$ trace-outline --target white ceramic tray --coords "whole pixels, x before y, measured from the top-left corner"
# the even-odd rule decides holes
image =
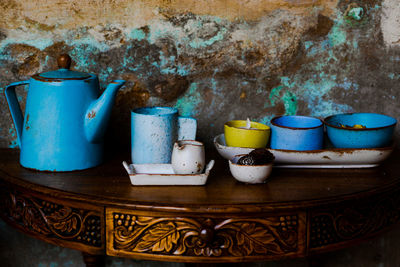
[[[389,147],[362,149],[347,149],[329,148],[320,150],[300,151],[295,151],[275,149],[268,149],[275,157],[275,163],[274,167],[289,168],[368,168],[377,166],[390,156],[394,149],[394,143]],[[254,149],[248,148],[232,147],[226,146],[224,134],[220,134],[214,138],[214,145],[221,156],[228,160],[239,154],[247,154]]]
[[[129,164],[124,161],[123,165],[127,172],[130,178],[132,185],[205,185],[210,172],[214,165],[214,160],[211,160],[207,165],[204,173],[200,174],[175,174],[172,168],[171,164]]]

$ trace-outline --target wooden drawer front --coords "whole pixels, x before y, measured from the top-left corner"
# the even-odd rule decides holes
[[[361,199],[338,205],[334,208],[328,209],[314,210],[310,212],[309,246],[311,254],[322,250],[331,249],[342,246],[346,243],[353,243],[366,238],[373,236],[385,229],[400,222],[400,192],[396,191],[391,193],[378,195],[372,198],[365,199]]]
[[[194,215],[189,217],[182,217],[177,214],[148,213],[140,211],[133,211],[121,209],[106,209],[107,239],[107,254],[117,256],[129,256],[138,258],[164,260],[187,261],[195,260],[214,261],[267,259],[304,254],[305,220],[305,213],[296,214],[296,213],[260,215],[256,217],[204,217]]]
[[[103,208],[86,205],[82,203],[66,202],[48,196],[32,194],[7,188],[3,186],[0,192],[0,206],[1,217],[7,222],[22,231],[51,243],[77,249],[91,253],[99,253],[104,251],[104,225]]]

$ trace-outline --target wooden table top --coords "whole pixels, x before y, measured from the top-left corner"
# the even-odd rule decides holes
[[[274,169],[267,183],[254,185],[237,182],[231,175],[227,161],[216,155],[216,163],[205,186],[132,186],[125,170],[122,165],[122,158],[108,160],[100,166],[88,170],[69,172],[40,172],[23,168],[19,165],[18,150],[12,149],[0,149],[0,173],[2,178],[25,187],[34,187],[39,191],[55,195],[60,198],[69,198],[107,205],[159,210],[190,210],[194,212],[220,212],[236,208],[242,211],[255,212],[309,207],[341,201],[352,198],[357,198],[387,191],[399,186],[400,182],[400,158],[398,150],[381,166],[377,168],[355,169]]]

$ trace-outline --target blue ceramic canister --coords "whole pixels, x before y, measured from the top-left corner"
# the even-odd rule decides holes
[[[136,109],[131,112],[131,150],[132,162],[135,164],[166,164],[171,163],[171,156],[174,143],[178,140],[195,140],[196,137],[197,123],[196,119],[189,117],[178,117],[178,109],[170,107],[146,107]]]
[[[44,171],[68,171],[86,169],[100,164],[103,159],[103,138],[110,115],[113,103],[118,90],[126,82],[122,80],[112,81],[100,97],[99,80],[96,75],[70,70],[71,58],[67,55],[61,55],[58,59],[59,69],[34,75],[29,80],[10,84],[5,89],[5,94],[16,130],[20,151],[20,164],[24,167]],[[24,116],[19,104],[15,89],[18,85],[29,85]]]
[[[301,151],[310,150],[317,150],[323,148],[323,141],[324,129],[323,122],[317,118],[306,116],[279,116],[271,119],[271,148],[274,149],[297,150]]]

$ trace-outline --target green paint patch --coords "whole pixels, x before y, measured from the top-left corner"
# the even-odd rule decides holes
[[[13,139],[11,141],[9,145],[9,148],[14,148],[18,147],[18,140],[15,128],[13,127],[12,127],[9,129],[9,133]]]
[[[313,42],[311,41],[305,41],[304,44],[306,50],[308,50],[313,44]]]
[[[146,38],[146,36],[145,32],[141,29],[134,29],[130,32],[129,36],[130,38],[135,40],[140,41]]]
[[[297,111],[297,99],[295,95],[289,90],[295,88],[295,82],[291,82],[289,77],[284,76],[280,78],[282,84],[272,89],[270,93],[269,98],[271,106],[275,106],[276,102],[277,101],[281,101],[284,103],[285,109],[285,114],[288,115],[294,115]],[[268,107],[269,105],[267,102],[264,106],[264,108]],[[285,91],[282,96],[282,90],[286,90]]]
[[[165,22],[161,24],[160,23],[156,23],[149,25],[149,32],[146,40],[151,44],[153,44],[157,42],[157,40],[166,38],[173,41],[175,44],[179,53],[179,44],[186,42],[188,38],[187,37],[183,31],[182,28],[174,26],[173,24],[168,22]]]
[[[359,26],[368,24],[372,22],[370,19],[372,15],[371,14],[381,8],[379,5],[375,5],[375,7],[365,7],[361,6],[356,3],[351,3],[348,7],[346,13],[345,11],[344,20],[348,26],[355,27],[359,27]],[[369,13],[369,17],[367,13],[367,11]]]
[[[345,43],[347,38],[347,34],[345,30],[339,25],[334,25],[328,35],[330,43],[331,48],[332,47],[341,45]]]
[[[283,97],[282,98],[285,108],[285,115],[295,115],[297,111],[297,100],[296,95],[289,91],[286,91]]]
[[[278,101],[282,101],[284,105],[285,109],[285,115],[295,115],[297,111],[297,98],[295,94],[293,92],[289,91],[287,86],[280,85],[272,89],[270,93],[269,98],[271,105],[271,106],[275,106],[276,102]],[[281,93],[282,90],[286,90],[285,91],[282,97],[279,96],[283,93]],[[264,108],[265,108],[269,106],[267,102],[264,106]]]
[[[190,73],[189,72],[187,67],[176,62],[176,58],[177,57],[173,56],[166,57],[163,52],[160,52],[160,58],[159,56],[160,61],[159,63],[157,62],[153,62],[152,65],[158,68],[162,74],[177,74],[181,76],[186,76]]]
[[[400,80],[400,73],[398,74],[394,73],[390,73],[389,72],[388,77],[393,80],[395,79],[396,80]]]
[[[285,87],[281,85],[279,86],[278,86],[272,89],[270,93],[269,98],[271,105],[273,106],[275,105],[275,101],[280,99],[279,98],[280,91]],[[268,105],[268,103],[265,104],[268,106],[263,106],[265,107],[269,106]]]
[[[189,46],[196,49],[201,48],[203,48],[211,45],[218,41],[224,40],[223,39],[227,31],[226,29],[223,29],[220,31],[215,35],[209,39],[205,40],[198,38],[197,38],[193,40],[189,43]]]
[[[193,116],[195,113],[197,107],[201,102],[202,98],[200,94],[197,90],[197,83],[192,83],[189,88],[188,92],[182,97],[179,98],[174,106],[179,110],[179,114],[182,116]]]
[[[364,9],[361,7],[354,7],[352,8],[348,11],[347,16],[357,21],[359,21],[363,18],[364,14]]]

